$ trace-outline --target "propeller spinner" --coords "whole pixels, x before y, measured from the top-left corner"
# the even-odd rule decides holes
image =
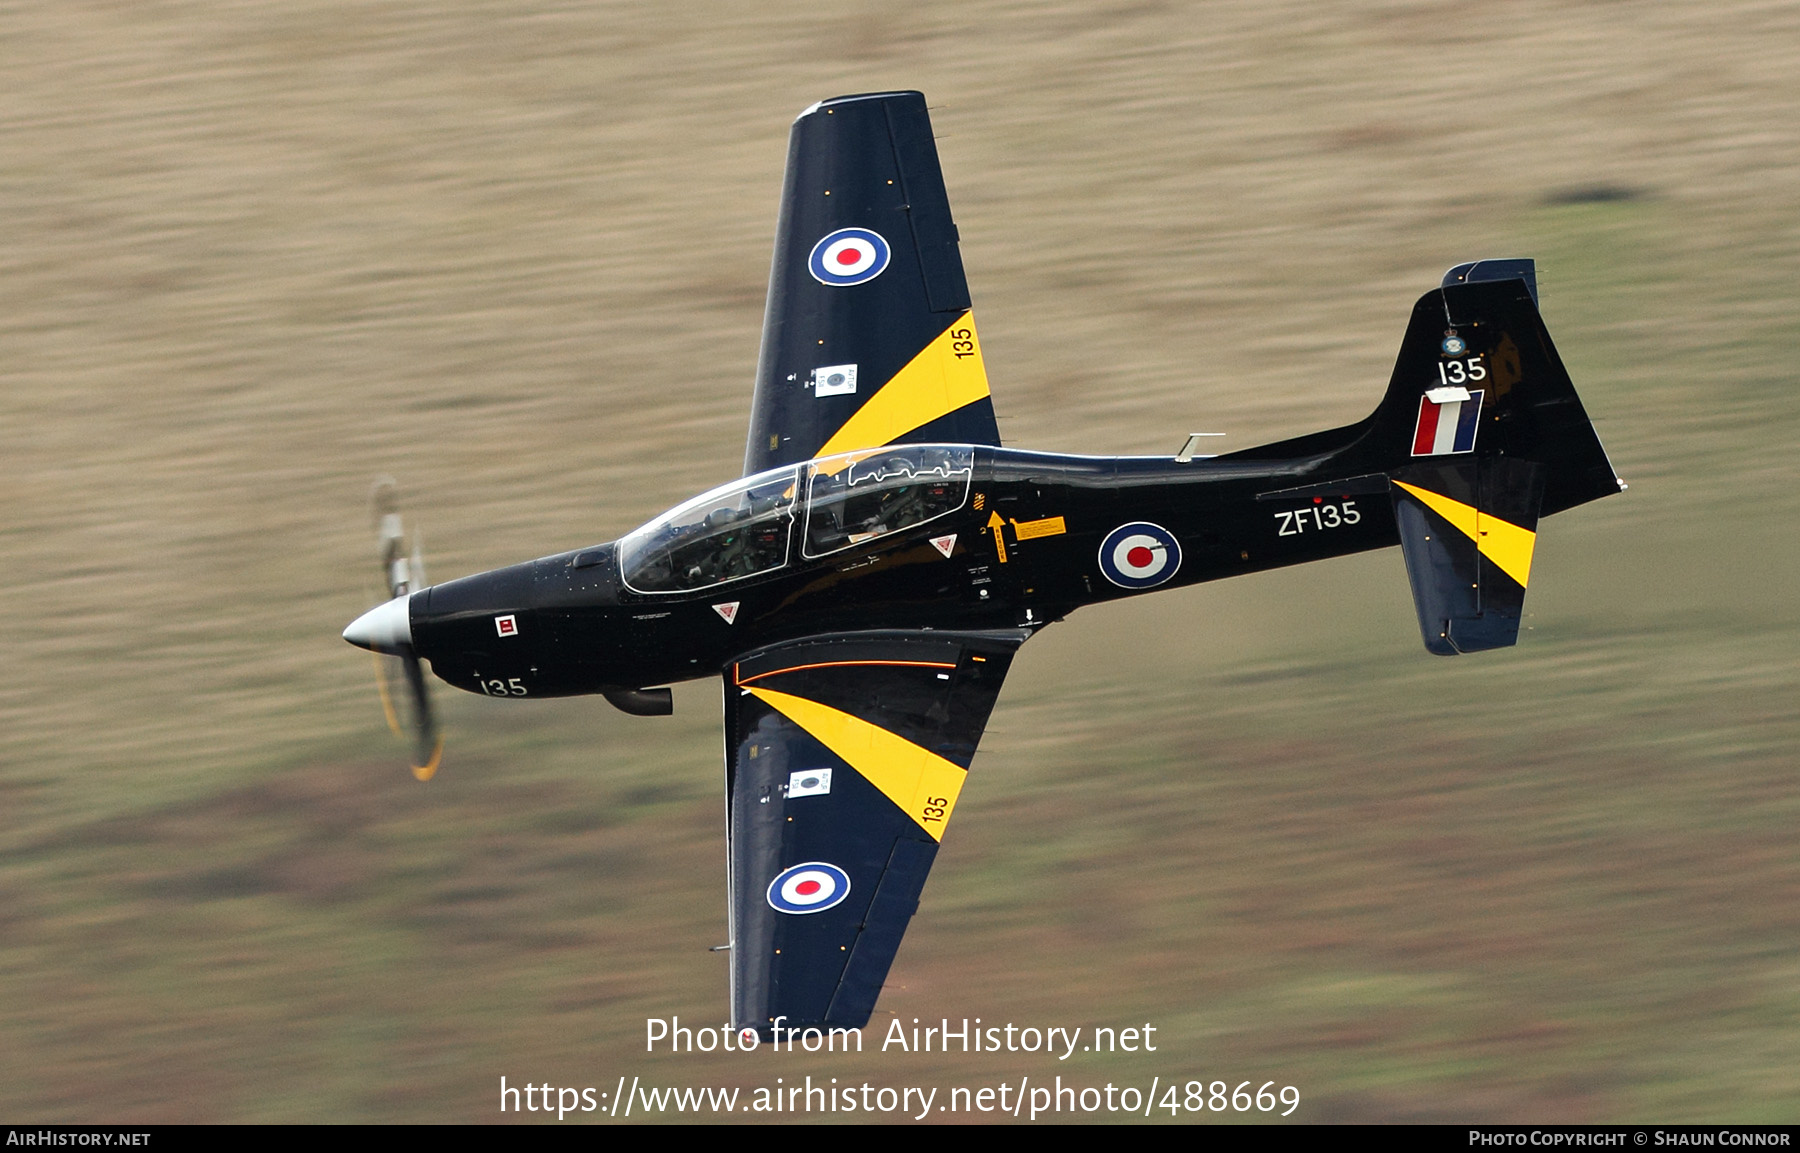
[[[375,654],[377,683],[387,721],[396,734],[404,736],[409,728],[414,744],[413,775],[421,781],[432,779],[441,761],[443,739],[436,727],[421,662],[412,642],[409,607],[412,593],[425,584],[420,542],[416,533],[409,551],[398,507],[398,488],[390,478],[382,478],[373,489],[372,503],[382,560],[383,577],[390,598],[359,617],[343,633],[344,639]],[[399,663],[408,689],[411,722],[404,725],[395,704],[393,666]]]

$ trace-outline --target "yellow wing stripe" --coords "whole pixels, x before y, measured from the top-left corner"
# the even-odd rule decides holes
[[[816,452],[819,457],[882,446],[913,430],[991,394],[973,319],[969,310],[937,337],[882,387]]]
[[[935,839],[940,840],[967,774],[961,767],[881,727],[817,702],[772,690],[751,687],[746,690],[800,726],[877,787]]]
[[[1412,494],[1475,543],[1479,551],[1522,587],[1527,585],[1535,543],[1534,532],[1455,500],[1419,487],[1395,480],[1397,486]]]

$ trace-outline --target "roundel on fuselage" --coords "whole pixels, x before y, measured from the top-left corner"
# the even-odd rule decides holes
[[[1165,528],[1148,522],[1134,522],[1117,527],[1106,536],[1099,549],[1098,560],[1102,572],[1109,581],[1120,587],[1136,590],[1151,588],[1166,582],[1177,572],[1181,562],[1180,545],[1175,536]]]

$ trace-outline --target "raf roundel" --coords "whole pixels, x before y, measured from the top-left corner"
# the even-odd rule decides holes
[[[880,275],[888,265],[891,251],[887,241],[875,231],[861,228],[843,228],[828,234],[814,246],[808,260],[809,271],[816,280],[828,286],[850,286],[865,283]]]
[[[824,911],[842,902],[850,891],[850,880],[845,871],[835,865],[823,862],[809,862],[793,866],[779,874],[770,884],[767,895],[768,903],[778,911],[791,914],[808,914]]]
[[[1174,535],[1160,526],[1146,522],[1135,522],[1113,529],[1102,542],[1098,556],[1100,568],[1109,581],[1121,587],[1136,590],[1154,587],[1168,581],[1179,568],[1181,561],[1180,545]]]

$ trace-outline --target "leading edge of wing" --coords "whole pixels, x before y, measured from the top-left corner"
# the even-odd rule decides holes
[[[810,638],[764,648],[741,658],[725,672],[733,1021],[772,1038],[774,1029],[859,1028],[867,1022],[912,914],[1011,660],[1025,631],[992,632],[869,632]]]
[[[903,442],[936,441],[998,445],[999,437],[953,221],[924,98],[916,91],[836,98],[813,106],[795,121],[791,134],[745,461],[746,475],[821,455]]]

